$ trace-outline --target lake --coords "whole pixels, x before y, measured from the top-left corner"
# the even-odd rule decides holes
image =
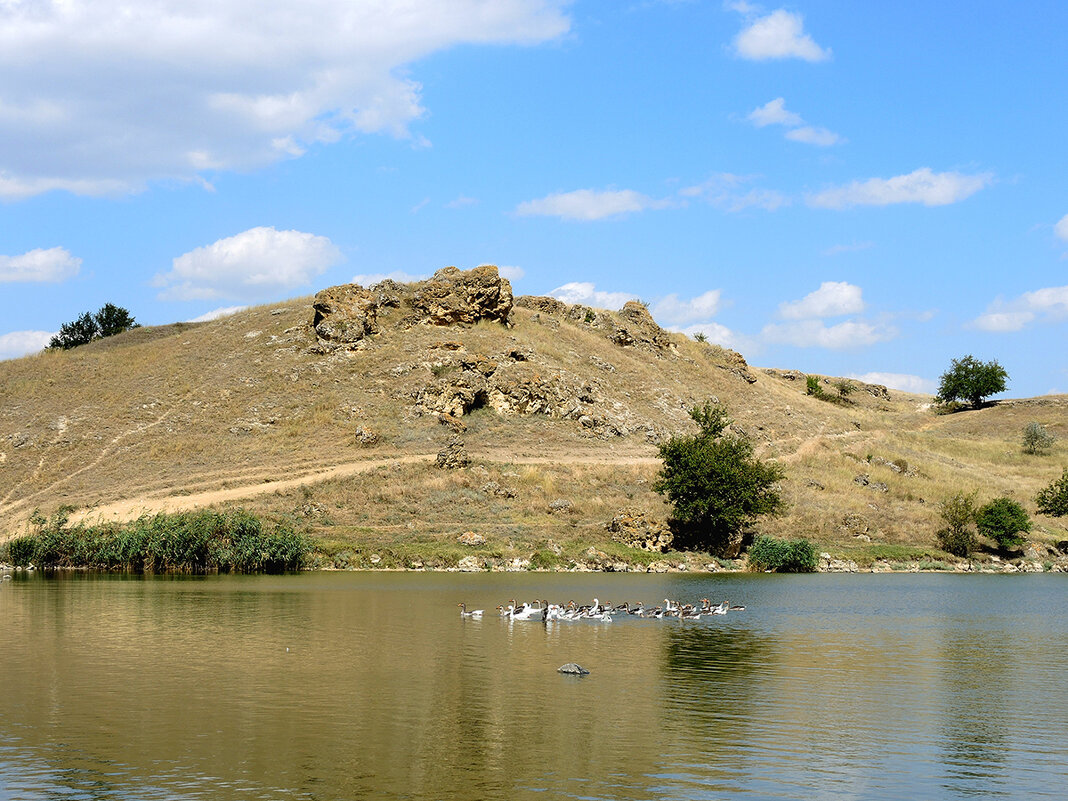
[[[1063,575],[709,575],[318,573],[283,576],[145,577],[69,573],[52,576],[20,574],[0,584],[0,799],[720,799],[1063,798],[1068,792],[1068,585]],[[494,607],[511,599],[590,602],[595,597],[615,603],[726,600],[747,609],[697,621],[617,618],[612,622],[513,622],[496,617]],[[461,619],[457,603],[488,610],[483,620]],[[592,671],[581,678],[557,673],[567,661]]]

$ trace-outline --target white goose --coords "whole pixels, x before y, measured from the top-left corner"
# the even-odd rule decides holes
[[[477,610],[467,611],[465,603],[459,603],[458,605],[461,610],[461,617],[466,618],[481,619],[485,610]]]

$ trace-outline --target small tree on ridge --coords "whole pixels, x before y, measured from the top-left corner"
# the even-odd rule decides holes
[[[958,359],[953,359],[949,370],[941,376],[940,385],[936,398],[939,403],[948,404],[958,400],[967,401],[974,408],[979,408],[986,397],[1006,390],[1008,374],[996,360],[988,362],[980,362],[970,355]]]

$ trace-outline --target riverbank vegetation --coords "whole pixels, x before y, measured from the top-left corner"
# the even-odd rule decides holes
[[[135,572],[279,572],[301,568],[310,549],[307,538],[284,525],[269,525],[255,515],[242,509],[226,512],[202,511],[144,516],[129,522],[88,525],[68,523],[69,509],[62,509],[50,518],[34,517],[32,532],[6,542],[6,559],[16,566],[111,569]]]

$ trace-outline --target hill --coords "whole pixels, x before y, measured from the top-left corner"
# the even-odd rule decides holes
[[[695,430],[687,410],[710,397],[728,406],[736,429],[752,438],[760,455],[784,465],[787,515],[758,522],[762,533],[812,539],[835,558],[860,564],[944,559],[936,544],[937,502],[955,492],[978,490],[980,501],[1007,494],[1034,513],[1033,498],[1067,463],[1068,397],[1004,401],[976,411],[935,416],[930,398],[860,383],[844,402],[831,403],[806,394],[806,377],[797,371],[753,368],[737,353],[662,330],[638,302],[612,312],[535,297],[512,298],[510,287],[491,266],[465,272],[447,268],[425,283],[334,287],[311,297],[251,309],[213,322],[141,328],[77,348],[0,363],[0,537],[24,533],[30,515],[72,505],[78,519],[112,519],[208,505],[240,505],[269,515],[291,517],[314,536],[323,566],[469,566],[584,565],[609,568],[656,563],[714,564],[708,558],[642,552],[619,543],[605,527],[624,509],[629,523],[666,519],[668,508],[650,487],[659,467],[655,445],[672,433]],[[1060,560],[1055,544],[1068,538],[1061,521],[1039,517],[1027,554],[1031,564]],[[1059,437],[1050,454],[1025,456],[1020,445],[1024,425],[1037,420]],[[465,469],[441,469],[435,461],[449,447],[472,461]],[[819,377],[830,395],[834,379]]]

